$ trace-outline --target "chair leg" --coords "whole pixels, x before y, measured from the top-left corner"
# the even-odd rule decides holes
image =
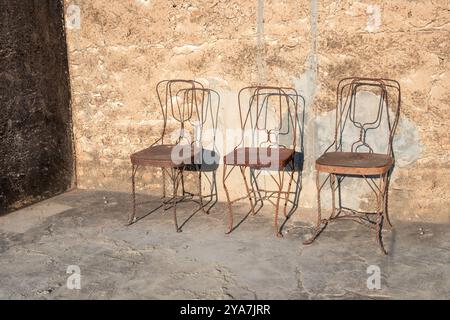
[[[278,220],[279,211],[279,207],[281,195],[282,190],[284,181],[284,170],[282,171],[278,171],[278,179],[279,177],[278,184],[278,192],[275,209],[275,219],[274,223],[275,229],[275,233],[277,237],[281,237],[282,235],[279,229]]]
[[[378,202],[376,226],[376,240],[380,248],[380,249],[383,254],[387,255],[387,252],[384,247],[382,236],[383,220],[385,212],[385,197],[386,179],[386,175],[381,175],[379,179],[380,181],[379,188],[377,196],[377,202]]]
[[[166,189],[165,180],[166,180],[165,176],[165,172],[164,168],[161,168],[162,174],[162,190],[163,198],[167,197],[166,196]]]
[[[181,177],[181,181],[182,193],[181,191],[182,196],[185,196],[186,192],[185,192],[184,177],[182,173]]]
[[[251,209],[252,215],[255,215],[255,206],[253,203],[253,202],[250,189],[249,186],[245,173],[245,167],[239,167],[244,181],[245,189],[246,187],[247,196],[249,200]]]
[[[253,196],[255,210],[255,214],[257,213],[256,208],[258,201],[258,200],[261,201],[261,208],[263,205],[263,197],[261,196],[261,192],[260,192],[257,179],[258,175],[255,175],[255,171],[256,169],[249,168],[250,174],[250,185],[252,186],[251,191],[252,189],[254,198]]]
[[[293,160],[291,165],[292,170],[290,174],[289,180],[288,187],[286,195],[286,197],[284,205],[284,217],[287,217],[287,206],[289,199],[291,187],[295,170],[294,163],[294,161]]]
[[[390,228],[393,229],[394,227],[390,219],[389,214],[388,208],[389,204],[388,203],[389,185],[390,182],[388,174],[386,174],[386,178],[384,194],[384,216],[386,219]]]
[[[163,182],[163,196],[162,201],[163,213],[167,213],[166,212],[169,208],[171,200],[170,198],[168,199],[167,200],[166,182]],[[168,176],[173,187],[173,181],[172,172],[166,172],[167,169],[165,168],[161,168],[163,175],[163,179],[165,180],[166,175]]]
[[[200,209],[206,214],[210,214],[208,213],[210,212],[206,211],[205,206],[203,201],[202,190],[202,173],[203,172],[199,171],[198,176],[198,187],[199,185],[198,192],[199,199],[200,205]]]
[[[128,224],[129,225],[133,224],[136,220],[136,203],[135,184],[135,177],[138,166],[132,165],[132,173],[131,177],[132,187],[132,210],[129,216],[127,225]]]
[[[215,169],[212,173],[211,185],[210,192],[211,192],[210,199],[208,202],[208,205],[211,201],[212,203],[212,204],[208,206],[207,213],[209,214],[211,209],[214,207],[218,200],[218,192],[216,175],[216,171]]]
[[[308,239],[303,242],[304,245],[308,245],[312,243],[326,227],[328,223],[328,220],[323,220],[322,222],[321,211],[321,201],[320,196],[322,187],[320,184],[320,173],[318,170],[316,173],[316,177],[317,199],[317,206],[318,204],[317,213],[317,221],[315,229],[313,235]],[[324,224],[323,226],[321,225]]]
[[[336,199],[335,195],[336,191],[336,175],[334,174],[330,174],[330,187],[332,199],[332,212],[330,218],[334,218],[336,213]]]
[[[176,230],[176,232],[180,232],[183,231],[179,228],[178,224],[176,210],[177,212],[177,199],[178,189],[180,181],[180,177],[182,180],[183,173],[183,169],[172,169],[173,171],[173,187],[174,185],[173,192],[173,217]]]
[[[229,219],[228,230],[226,233],[227,234],[231,233],[233,229],[233,217],[232,206],[228,189],[225,182],[227,177],[226,173],[227,169],[227,165],[225,163],[223,166],[223,185],[227,200],[228,208],[228,215]]]

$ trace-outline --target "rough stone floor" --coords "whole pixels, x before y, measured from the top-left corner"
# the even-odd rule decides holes
[[[230,235],[225,235],[225,206],[220,203],[208,217],[200,211],[186,223],[182,233],[175,233],[171,212],[157,211],[129,227],[124,226],[130,202],[129,194],[75,190],[0,218],[0,299],[7,299],[193,299],[329,299],[450,298],[450,240],[449,225],[420,224],[397,221],[395,231],[385,231],[385,241],[391,254],[387,257],[380,254],[373,239],[365,227],[349,222],[333,223],[312,246],[302,246],[302,239],[309,233],[309,228],[299,223],[287,223],[283,239],[274,237],[271,216],[261,215],[250,217]],[[81,290],[71,290],[65,285],[69,276],[66,272],[69,265],[78,265],[81,270]],[[381,273],[381,290],[367,289],[367,268],[371,265],[379,266]],[[138,201],[146,203],[140,207],[141,215],[157,203],[154,198],[139,195]],[[180,208],[180,220],[184,221],[193,210],[193,203],[185,203]],[[244,216],[246,206],[237,210]]]

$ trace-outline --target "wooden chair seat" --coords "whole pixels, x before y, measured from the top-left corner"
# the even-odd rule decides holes
[[[186,165],[194,163],[194,149],[192,146],[190,154],[184,155],[183,153],[183,158],[179,161],[174,162],[172,158],[172,150],[177,145],[157,145],[139,151],[134,153],[130,156],[132,164],[139,166],[146,166],[170,168],[177,168]]]
[[[224,157],[224,163],[228,165],[243,166],[257,169],[262,168],[284,168],[292,159],[295,152],[293,149],[281,148],[267,148],[247,147],[235,149]]]
[[[389,155],[374,153],[343,152],[342,152],[327,152],[316,160],[316,170],[336,174],[363,175],[378,175],[386,173],[391,167],[393,163],[393,159]]]

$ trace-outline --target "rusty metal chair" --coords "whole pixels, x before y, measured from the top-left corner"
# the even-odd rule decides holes
[[[316,161],[316,176],[318,211],[317,223],[313,236],[303,244],[311,244],[327,226],[329,222],[341,219],[349,219],[368,226],[375,231],[376,239],[382,253],[387,254],[382,241],[383,219],[387,220],[388,224],[392,227],[388,213],[388,193],[389,177],[394,165],[393,140],[400,113],[401,93],[399,84],[396,80],[361,78],[345,78],[339,82],[337,89],[336,123],[334,141]],[[376,211],[364,212],[349,208],[343,205],[342,192],[342,183],[348,177],[356,177],[363,178],[368,185],[369,189],[375,193],[377,206]],[[322,220],[321,211],[321,191],[328,180],[330,184],[332,208],[329,218]],[[320,173],[327,174],[326,178],[321,184]],[[357,135],[356,141],[350,139],[353,133]],[[369,103],[367,94],[372,97],[373,102]],[[338,195],[338,203],[336,207],[336,191]],[[366,94],[366,101],[363,101],[364,94]],[[369,119],[362,119],[365,117],[372,117]]]
[[[296,170],[295,159],[300,159],[297,155],[299,147],[297,136],[299,125],[298,109],[300,100],[304,102],[303,98],[292,88],[254,86],[241,89],[238,95],[238,101],[241,130],[242,135],[240,141],[231,152],[224,156],[223,179],[223,184],[227,199],[229,218],[229,225],[227,233],[231,233],[237,226],[233,226],[233,216],[232,203],[248,198],[253,216],[257,213],[256,206],[259,202],[261,209],[265,199],[275,206],[275,219],[274,223],[277,236],[281,236],[278,220],[280,201],[284,200],[284,216],[288,218],[287,209],[288,202],[296,206],[298,190],[290,191]],[[226,182],[231,173],[238,166],[243,179],[246,194],[242,197],[231,200],[230,195]],[[276,190],[259,188],[257,177],[262,171],[275,182]],[[286,172],[288,172],[289,178],[287,190],[283,190]],[[243,107],[244,96],[248,96],[248,103],[246,108]],[[249,171],[249,180],[246,175],[247,167]],[[272,108],[272,119],[268,119]],[[294,194],[294,200],[289,199]],[[301,142],[301,155],[303,151]]]
[[[156,89],[163,119],[163,126],[161,136],[149,147],[130,155],[132,166],[132,197],[133,207],[128,219],[128,226],[144,217],[136,218],[136,202],[135,179],[138,168],[143,167],[153,167],[160,168],[162,172],[162,204],[153,210],[149,214],[162,207],[165,211],[172,207],[174,224],[177,232],[181,232],[177,218],[177,204],[187,200],[194,201],[200,205],[198,209],[208,213],[210,208],[205,211],[205,206],[212,201],[213,197],[217,197],[217,188],[211,188],[210,195],[202,196],[202,177],[203,155],[207,150],[203,149],[202,142],[203,129],[207,119],[215,116],[214,124],[217,128],[217,114],[220,101],[217,92],[204,88],[202,84],[193,80],[164,80],[157,84]],[[184,173],[187,170],[198,172],[198,192],[190,192],[186,190],[184,180]],[[173,189],[172,196],[166,197],[166,174],[169,178]],[[181,184],[181,196],[177,193]],[[210,197],[208,201],[204,203],[204,197]],[[168,123],[172,127],[169,133]],[[213,103],[213,95],[216,96]]]

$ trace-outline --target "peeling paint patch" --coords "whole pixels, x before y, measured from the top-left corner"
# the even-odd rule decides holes
[[[305,158],[303,173],[303,187],[304,191],[301,195],[301,202],[304,207],[313,207],[317,203],[313,192],[309,192],[316,189],[313,177],[314,173],[315,160],[318,155],[319,149],[317,145],[317,133],[316,114],[313,108],[315,97],[318,91],[317,77],[318,63],[317,45],[318,33],[318,19],[317,0],[310,0],[309,5],[311,30],[310,28],[311,38],[309,52],[308,56],[305,62],[305,73],[293,79],[294,87],[305,99],[304,130],[304,135],[303,139]]]
[[[177,47],[174,47],[173,50],[174,54],[180,55],[184,54],[188,54],[199,50],[207,44],[203,44],[199,46],[197,45],[185,45]]]
[[[264,0],[258,0],[257,17],[257,56],[256,58],[258,74],[258,80],[259,84],[265,84],[265,75],[264,56],[263,58],[264,52]]]
[[[369,32],[376,32],[380,30],[381,28],[381,9],[379,5],[368,5],[367,8],[366,12],[367,16],[367,25],[365,30]]]
[[[145,6],[149,6],[152,2],[151,0],[135,0],[140,4]]]
[[[67,7],[66,18],[66,28],[69,29],[80,29],[81,27],[81,11],[79,6],[75,4],[72,4]]]
[[[400,115],[400,118],[396,134],[394,138],[393,147],[395,154],[396,160],[396,164],[400,167],[405,167],[412,164],[419,159],[424,148],[420,140],[419,132],[416,124],[407,118]]]

